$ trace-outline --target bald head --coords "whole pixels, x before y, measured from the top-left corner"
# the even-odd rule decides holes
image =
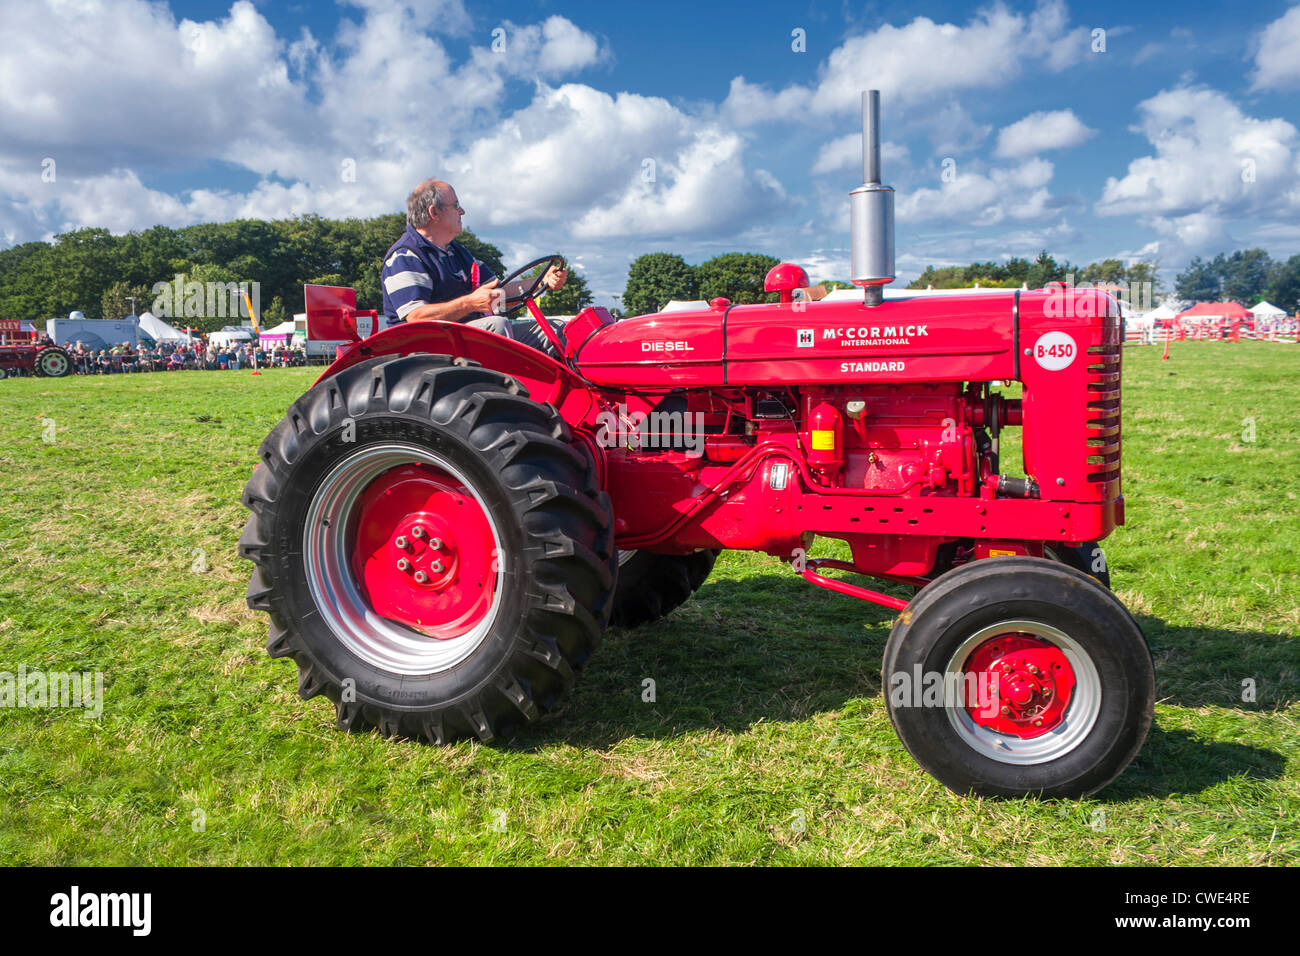
[[[407,200],[407,223],[417,229],[427,228],[430,221],[430,206],[445,206],[454,195],[454,191],[448,183],[431,178],[423,181],[414,188]]]

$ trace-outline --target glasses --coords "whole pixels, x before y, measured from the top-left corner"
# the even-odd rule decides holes
[[[462,215],[466,212],[464,209],[458,202],[449,206],[441,204],[439,204],[439,208],[449,208],[453,209]]]

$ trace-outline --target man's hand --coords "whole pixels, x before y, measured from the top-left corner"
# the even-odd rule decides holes
[[[562,288],[567,279],[567,270],[552,265],[543,278],[543,283],[549,289],[553,291],[557,291]]]
[[[498,311],[505,299],[505,290],[498,289],[499,280],[495,278],[475,289],[461,299],[467,308],[472,308],[475,313],[489,312],[494,313]]]

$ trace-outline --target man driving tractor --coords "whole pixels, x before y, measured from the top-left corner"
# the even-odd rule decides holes
[[[499,288],[499,279],[455,238],[463,231],[462,217],[466,211],[460,205],[454,189],[446,182],[427,178],[415,187],[407,201],[407,225],[402,235],[386,253],[382,271],[383,309],[390,323],[435,320],[463,322],[550,353],[553,349],[534,320],[514,322],[496,313],[505,297],[517,296],[522,286]],[[567,279],[567,271],[553,266],[542,280],[546,288],[560,290]]]

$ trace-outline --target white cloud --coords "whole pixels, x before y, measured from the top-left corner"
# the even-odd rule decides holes
[[[1252,78],[1252,90],[1300,87],[1300,6],[1296,6],[1267,26],[1259,38],[1257,51],[1254,59],[1255,69]]]
[[[442,43],[446,35],[463,34],[472,25],[461,0],[350,0],[362,19],[342,19],[332,43],[323,43],[304,28],[293,42],[282,40],[249,0],[235,0],[226,17],[201,22],[174,18],[166,6],[137,0],[82,0],[78,3],[14,0],[6,5],[6,41],[0,51],[0,205],[12,206],[0,217],[0,228],[10,243],[93,223],[120,231],[163,222],[171,225],[241,216],[273,217],[315,212],[331,216],[372,215],[397,209],[412,185],[434,172],[496,117],[509,82],[554,78],[599,62],[606,54],[594,37],[559,15],[532,25],[509,24],[508,57],[477,50],[457,64]],[[182,169],[217,160],[254,173],[258,182],[240,191],[201,188],[173,195],[149,189],[140,178],[148,170]],[[22,183],[39,181],[38,160],[47,155],[58,162],[58,187],[29,191]],[[112,64],[70,53],[87,49],[113,50]],[[33,70],[33,63],[59,63],[59,69]]]
[[[833,50],[821,67],[817,83],[811,86],[793,85],[775,93],[736,76],[722,113],[735,125],[855,112],[860,109],[860,92],[865,89],[879,89],[889,106],[919,102],[955,90],[1002,87],[1013,81],[1027,62],[1058,72],[1076,63],[1088,50],[1088,31],[1082,27],[1071,29],[1063,0],[1044,0],[1029,16],[1012,12],[999,3],[981,10],[966,26],[936,22],[920,15],[902,27],[886,24],[849,39]]]
[[[291,83],[274,30],[248,0],[237,0],[225,19],[200,23],[186,19],[176,22],[165,8],[136,0],[87,0],[78,4],[7,0],[5,42],[0,47],[0,121],[6,154],[35,148],[75,166],[72,151],[93,149],[96,156],[76,155],[76,163],[100,162],[105,170],[127,158],[163,154],[171,158],[224,156],[238,138],[282,135],[303,109],[302,92]],[[111,61],[85,55],[90,50],[112,51]]]
[[[501,44],[497,47],[479,48],[474,51],[475,65],[503,70],[511,75],[525,77],[535,76],[547,79],[555,79],[596,64],[609,56],[609,50],[601,48],[596,39],[562,16],[554,15],[540,24],[519,26],[507,20],[502,26]]]
[[[1096,208],[1101,215],[1135,214],[1174,217],[1200,214],[1210,205],[1237,212],[1257,211],[1270,216],[1281,215],[1300,204],[1300,173],[1296,165],[1297,130],[1291,123],[1279,118],[1261,120],[1249,117],[1223,93],[1207,89],[1178,88],[1161,92],[1139,104],[1140,122],[1135,129],[1147,137],[1156,153],[1132,160],[1124,177],[1109,177]],[[1202,225],[1188,226],[1195,232],[1203,232]]]
[[[1234,245],[1224,217],[1213,209],[1177,217],[1154,216],[1149,222],[1159,234],[1172,242],[1173,248],[1184,250],[1223,250]]]
[[[1095,135],[1097,131],[1087,127],[1072,111],[1064,110],[1035,112],[1000,130],[995,155],[1006,158],[1017,158],[1036,155],[1047,150],[1067,148],[1079,145]]]
[[[1031,220],[1051,214],[1053,203],[1047,187],[1054,173],[1053,164],[1040,158],[1033,158],[1018,166],[995,168],[983,171],[971,164],[959,163],[952,167],[952,179],[942,182],[938,188],[923,187],[910,190],[897,200],[897,218],[900,223],[917,223],[941,220],[952,220],[975,226],[992,225],[1008,220]]]
[[[744,142],[738,134],[684,113],[663,99],[622,93],[613,96],[580,84],[567,84],[556,89],[541,87],[532,103],[498,123],[493,132],[447,162],[448,173],[472,216],[478,204],[485,222],[496,225],[571,219],[572,234],[582,238],[685,235],[722,229],[784,193],[769,172],[747,170],[743,160]],[[502,190],[501,183],[517,184]]]
[[[862,134],[852,133],[837,138],[826,143],[820,148],[811,170],[814,175],[849,169],[862,169]],[[902,166],[908,162],[909,154],[906,146],[889,141],[881,142],[881,159],[883,176],[888,180],[896,166]]]

